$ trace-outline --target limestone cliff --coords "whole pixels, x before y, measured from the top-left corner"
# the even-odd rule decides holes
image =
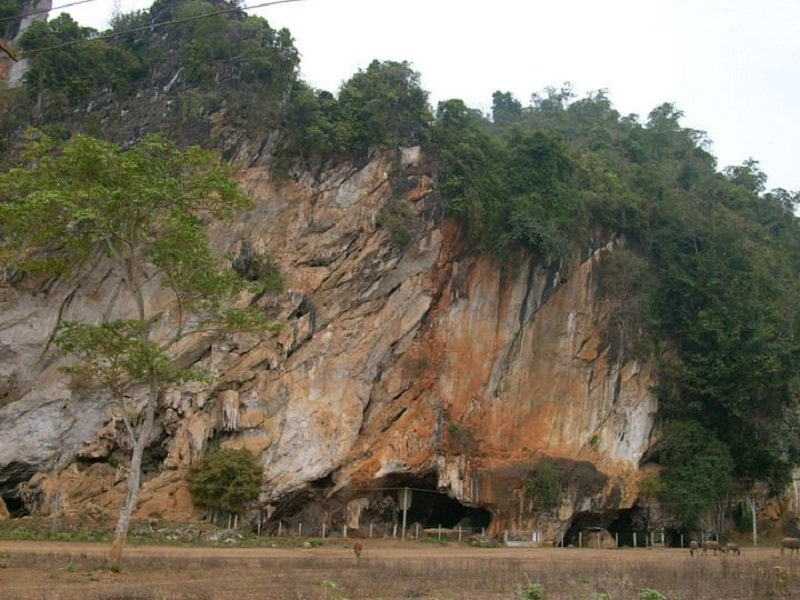
[[[150,446],[139,515],[178,519],[195,518],[181,475],[213,437],[258,454],[264,470],[262,505],[269,522],[300,520],[310,525],[389,526],[397,517],[397,487],[408,486],[422,490],[414,504],[416,520],[429,525],[441,502],[455,502],[490,530],[539,527],[555,537],[578,518],[598,517],[600,525],[636,502],[639,467],[650,446],[656,402],[650,390],[654,376],[650,364],[623,360],[610,342],[610,309],[597,293],[597,271],[614,244],[586,251],[582,260],[563,268],[544,268],[522,258],[511,271],[472,251],[455,221],[443,219],[419,149],[406,149],[401,156],[376,156],[362,168],[344,167],[314,179],[307,175],[288,182],[274,182],[266,165],[243,168],[238,178],[256,205],[231,226],[211,228],[216,250],[238,258],[268,255],[283,274],[284,289],[255,300],[264,311],[286,324],[278,335],[196,339],[174,351],[219,373],[214,386],[187,385],[163,396],[157,435]],[[101,395],[71,389],[58,368],[63,360],[49,344],[57,319],[79,319],[91,314],[122,315],[131,310],[117,283],[99,267],[81,284],[58,281],[5,282],[0,291],[0,494],[12,513],[49,512],[55,486],[60,490],[61,508],[101,515],[113,510],[122,493],[120,441]],[[525,497],[525,481],[545,456],[558,466],[564,488],[560,509],[542,516]],[[386,224],[385,210],[400,203],[411,210],[400,223]],[[154,285],[151,295],[166,316],[170,307]],[[406,228],[412,242],[397,243],[397,227]]]

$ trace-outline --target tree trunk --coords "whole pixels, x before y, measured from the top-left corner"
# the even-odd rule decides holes
[[[756,501],[754,496],[748,496],[745,500],[747,506],[751,514],[752,520],[752,533],[753,545],[757,546],[758,539],[757,526]]]
[[[143,454],[150,437],[153,426],[158,395],[158,390],[151,386],[145,414],[145,419],[137,433],[136,439],[132,440],[133,446],[127,485],[127,491],[121,507],[109,554],[109,562],[118,563],[121,559],[130,521],[137,502],[141,483],[141,473]]]

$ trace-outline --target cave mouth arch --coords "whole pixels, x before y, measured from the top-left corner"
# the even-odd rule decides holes
[[[648,522],[648,512],[639,505],[635,505],[628,509],[620,509],[615,517],[609,522],[608,531],[617,541],[618,547],[647,547],[654,544],[675,548],[683,548],[688,547],[689,542],[692,538],[691,532],[675,528],[657,526]]]
[[[470,529],[474,534],[489,528],[493,516],[490,511],[481,507],[473,507],[460,502],[443,491],[436,489],[437,478],[435,472],[420,476],[401,476],[388,478],[382,482],[380,486],[385,492],[393,494],[398,500],[402,489],[408,487],[411,491],[411,502],[406,515],[408,527],[413,523],[418,523],[424,528],[432,528],[439,527],[451,529],[459,526]]]
[[[29,512],[21,498],[17,495],[12,495],[10,494],[1,496],[4,503],[9,514],[12,519],[24,517],[29,515]]]

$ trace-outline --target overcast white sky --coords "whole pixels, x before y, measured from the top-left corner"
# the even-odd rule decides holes
[[[467,0],[303,0],[251,10],[269,21],[272,28],[288,27],[302,56],[302,77],[313,86],[335,92],[341,83],[372,60],[408,60],[421,75],[422,87],[430,92],[432,102],[459,97],[472,107],[489,110],[494,90],[510,91],[526,106],[532,93],[570,81],[579,95],[605,88],[615,108],[623,114],[638,113],[644,120],[651,109],[664,102],[672,102],[685,114],[682,125],[706,131],[721,168],[755,158],[769,177],[767,185],[800,192],[800,0],[489,0],[481,3]],[[116,4],[121,12],[150,7],[151,0],[97,0],[66,9],[79,23],[103,29]],[[54,8],[68,0],[53,0]],[[253,5],[264,0],[251,0],[244,5]]]

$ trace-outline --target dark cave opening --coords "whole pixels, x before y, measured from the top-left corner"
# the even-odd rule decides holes
[[[262,530],[279,536],[281,531],[302,531],[309,535],[371,537],[402,536],[403,515],[401,497],[402,490],[409,488],[411,496],[404,522],[408,531],[439,528],[454,530],[460,529],[459,534],[469,535],[486,531],[492,522],[492,513],[487,509],[462,503],[436,487],[438,479],[435,472],[420,476],[396,474],[374,482],[370,486],[356,489],[343,488],[339,493],[330,495],[334,486],[335,476],[331,474],[309,483],[308,487],[284,498],[268,517],[268,523],[262,525]],[[358,512],[356,517],[350,512],[353,505]]]
[[[589,539],[587,536],[604,528],[605,522],[599,514],[583,512],[585,513],[576,513],[569,527],[563,537],[563,546],[567,547],[571,546],[588,545]]]
[[[608,526],[609,533],[616,538],[618,547],[646,547],[654,544],[658,546],[662,544],[666,547],[688,547],[689,536],[676,529],[651,529],[648,525],[648,510],[635,504],[632,508],[620,510],[617,517],[610,522]]]
[[[395,480],[385,482],[385,488],[399,500],[402,488],[407,487],[411,490],[411,503],[408,509],[406,517],[407,526],[417,522],[424,528],[433,528],[440,527],[450,529],[460,526],[473,532],[477,533],[489,527],[492,517],[491,512],[484,508],[465,505],[436,488],[436,476],[433,472],[421,477],[402,477]],[[397,518],[402,519],[402,511],[400,511]]]
[[[488,527],[491,521],[491,513],[483,508],[466,506],[445,494],[431,490],[414,489],[412,493],[412,503],[408,511],[407,518],[408,524],[418,522],[425,528],[441,527],[446,528],[454,528],[459,525],[463,527],[470,527],[475,532]]]
[[[28,511],[21,499],[15,495],[3,495],[2,499],[12,519],[13,518],[18,518],[28,516]]]
[[[636,507],[629,509],[621,509],[616,519],[612,520],[608,527],[608,531],[616,538],[619,547],[638,547],[646,545],[646,534],[644,523],[641,518],[638,509]]]

